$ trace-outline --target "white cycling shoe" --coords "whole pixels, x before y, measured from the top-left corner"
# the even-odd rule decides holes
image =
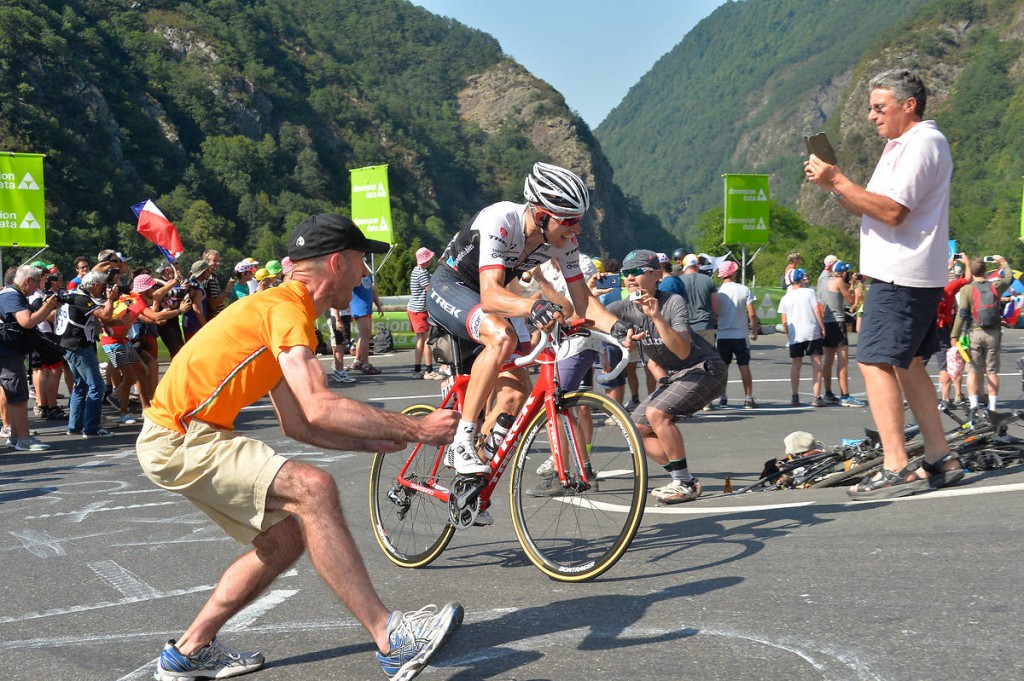
[[[492,471],[489,464],[481,461],[477,455],[473,447],[464,443],[453,443],[449,448],[447,453],[449,460],[447,463],[455,469],[458,474],[465,475],[475,475],[488,474]]]

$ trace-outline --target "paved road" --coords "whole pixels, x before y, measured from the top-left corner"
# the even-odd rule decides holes
[[[348,516],[379,590],[391,606],[406,609],[457,598],[467,606],[466,624],[421,679],[631,679],[635,678],[770,679],[1020,679],[1024,671],[1019,653],[1022,600],[1020,578],[1024,477],[1017,471],[971,475],[957,488],[888,503],[851,503],[842,490],[791,491],[702,500],[676,508],[650,505],[631,549],[611,571],[595,582],[572,586],[549,580],[526,561],[515,539],[502,494],[497,497],[495,526],[464,531],[434,565],[414,572],[395,567],[380,553],[368,529],[367,494],[369,455],[321,451],[283,438],[267,402],[246,410],[240,424],[289,456],[322,466],[338,478]],[[162,643],[186,627],[223,569],[241,550],[179,497],[157,490],[141,475],[133,454],[134,426],[101,443],[42,432],[55,449],[41,455],[0,451],[0,679],[128,680],[149,678]],[[366,635],[321,583],[305,558],[221,634],[226,642],[266,652],[269,664],[252,679],[382,679]],[[871,419],[866,410],[789,408],[788,359],[778,336],[768,336],[756,345],[753,364],[760,410],[731,409],[700,415],[681,424],[693,468],[712,496],[729,476],[735,485],[753,479],[790,430],[808,430],[828,443],[859,435]],[[342,390],[345,395],[391,409],[431,399],[437,383],[405,379],[410,352],[376,359],[385,373]],[[1024,335],[1013,331],[1005,338],[1003,405],[1022,406],[1014,361],[1024,350]],[[665,473],[652,469],[652,484],[663,484]]]

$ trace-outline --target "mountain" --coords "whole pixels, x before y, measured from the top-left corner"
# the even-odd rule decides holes
[[[700,236],[692,233],[701,212],[722,204],[722,173],[769,173],[772,198],[794,207],[802,181],[803,135],[823,129],[834,134],[862,116],[868,95],[863,86],[869,63],[881,68],[915,63],[913,47],[903,39],[909,29],[892,30],[926,7],[939,7],[932,14],[959,14],[966,7],[984,3],[912,0],[896,3],[879,0],[748,0],[726,3],[701,22],[647,72],[594,132],[614,168],[616,180],[627,194],[638,197],[643,207],[658,216],[673,234],[692,240]],[[879,150],[874,148],[856,159],[868,172]],[[932,42],[941,46],[942,36]]]
[[[311,212],[349,211],[349,169],[388,163],[394,226],[400,253],[422,243],[438,251],[473,214],[490,201],[521,198],[523,176],[537,159],[558,163],[577,171],[592,188],[593,212],[585,219],[581,245],[588,253],[620,255],[639,241],[668,244],[668,234],[614,186],[610,165],[586,125],[568,109],[558,93],[503,54],[494,38],[399,0],[135,0],[130,2],[35,0],[7,0],[0,9],[0,150],[45,153],[49,258],[68,266],[71,257],[114,246],[139,259],[156,259],[156,252],[136,234],[129,206],[150,197],[180,229],[189,260],[209,246],[223,250],[226,263],[250,254],[262,260],[282,255],[289,228]],[[409,264],[409,253],[392,261]]]

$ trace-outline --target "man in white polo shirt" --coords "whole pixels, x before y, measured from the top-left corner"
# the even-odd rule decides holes
[[[952,484],[963,477],[962,465],[949,451],[938,414],[935,389],[920,358],[938,350],[936,311],[947,277],[949,192],[952,164],[948,142],[932,120],[923,120],[927,92],[917,73],[896,68],[873,77],[870,82],[868,119],[888,141],[868,185],[862,189],[836,168],[812,154],[804,165],[807,179],[829,191],[846,210],[861,217],[861,271],[873,279],[865,302],[857,359],[865,384],[869,405],[884,448],[884,471],[848,490],[854,499],[887,499]],[[910,467],[903,437],[903,402],[905,398],[921,429],[925,444],[925,458],[920,469]]]

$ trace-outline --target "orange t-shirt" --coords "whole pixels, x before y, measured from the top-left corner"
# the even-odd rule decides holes
[[[183,434],[193,417],[217,427],[231,430],[238,412],[267,394],[283,376],[277,357],[281,352],[296,346],[306,346],[315,352],[317,344],[314,328],[316,314],[311,297],[303,284],[297,281],[289,281],[279,286],[236,301],[206,324],[177,354],[159,383],[146,416],[156,424]]]

